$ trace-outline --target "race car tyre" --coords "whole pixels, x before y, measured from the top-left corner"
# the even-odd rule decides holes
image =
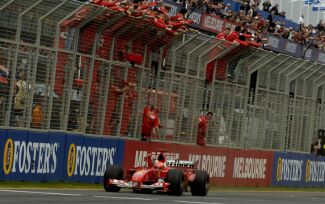
[[[192,195],[195,196],[205,196],[208,194],[209,188],[209,176],[207,172],[206,171],[202,171],[198,170],[196,173],[196,175],[194,181],[190,183],[191,191]]]
[[[174,169],[170,169],[167,174],[166,179],[165,181],[170,184],[169,186],[170,194],[178,196],[181,196],[183,194],[184,188],[183,183],[182,172],[178,170]]]
[[[122,180],[123,178],[123,169],[121,167],[114,165],[110,166],[109,165],[105,172],[104,177],[104,182],[103,180],[104,188],[107,192],[119,192],[121,188],[115,185],[112,185],[108,184],[108,180],[111,179],[115,179]]]

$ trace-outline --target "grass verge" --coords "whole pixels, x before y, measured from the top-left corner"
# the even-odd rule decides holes
[[[93,184],[77,183],[55,182],[22,182],[0,181],[0,188],[13,188],[17,189],[30,188],[39,188],[62,189],[84,189],[99,190],[103,190],[102,184]],[[210,191],[214,192],[223,191],[227,192],[227,191],[231,192],[236,191],[240,191],[245,192],[243,191],[260,192],[277,192],[281,191],[286,192],[284,191],[303,192],[325,192],[325,188],[304,188],[282,187],[221,187],[211,186]]]
[[[22,182],[0,181],[0,188],[44,188],[63,189],[103,189],[102,185],[100,184],[96,184],[76,183],[56,182]]]
[[[216,187],[214,186],[210,188],[213,191],[243,191],[262,192],[282,192],[280,191],[287,192],[291,191],[294,192],[325,192],[325,188],[317,187],[304,188],[300,187]]]

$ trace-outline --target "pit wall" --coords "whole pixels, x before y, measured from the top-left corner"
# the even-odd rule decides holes
[[[142,166],[146,164],[145,158],[149,152],[159,149],[165,149],[172,153],[170,159],[176,159],[197,161],[199,169],[209,171],[212,185],[225,186],[281,186],[304,187],[325,187],[325,158],[306,154],[251,150],[245,150],[216,147],[202,147],[194,145],[159,143],[152,143],[112,138],[88,136],[55,132],[38,132],[15,130],[0,130],[0,165],[0,179],[8,181],[33,181],[37,182],[52,181],[57,181],[91,183],[101,183],[103,175],[107,165],[121,165],[125,170],[134,166]]]

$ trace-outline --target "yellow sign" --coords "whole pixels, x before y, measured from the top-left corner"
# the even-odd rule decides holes
[[[278,182],[282,180],[282,158],[280,157],[278,158],[277,167],[277,180]]]
[[[3,168],[5,175],[7,175],[11,172],[13,164],[13,156],[14,150],[13,141],[10,137],[6,142],[4,147],[3,162]]]
[[[71,144],[68,152],[67,163],[67,174],[70,178],[73,175],[75,167],[76,155],[76,148],[75,144]]]
[[[311,164],[310,160],[307,160],[306,163],[306,170],[305,177],[305,181],[308,182],[311,180]]]

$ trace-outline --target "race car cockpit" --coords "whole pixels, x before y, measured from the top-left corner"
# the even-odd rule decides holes
[[[154,164],[154,167],[157,168],[164,168],[166,165],[165,166],[166,160],[165,156],[161,153],[160,153],[157,158],[157,159]]]

